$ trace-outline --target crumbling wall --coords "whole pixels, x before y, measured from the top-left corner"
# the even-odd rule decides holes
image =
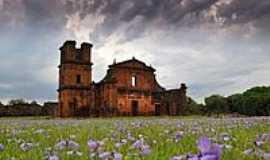
[[[181,84],[181,86],[179,89],[175,89],[167,90],[156,95],[156,97],[159,96],[161,107],[161,111],[160,111],[162,115],[181,115],[185,114],[185,112],[187,105],[187,101],[186,90],[187,88],[185,84]]]

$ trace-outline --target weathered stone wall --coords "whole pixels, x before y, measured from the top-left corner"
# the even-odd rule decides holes
[[[120,112],[121,115],[128,115],[132,116],[133,115],[132,110],[132,101],[137,101],[138,105],[138,115],[153,115],[155,111],[154,106],[152,102],[152,97],[150,93],[142,92],[136,92],[132,91],[134,92],[120,93],[122,92],[118,93],[118,108]]]
[[[60,70],[60,82],[61,86],[59,87],[63,88],[73,86],[90,86],[91,78],[91,74],[88,73],[91,72],[91,67],[87,65],[83,65],[67,64],[62,64]],[[76,81],[77,75],[80,75],[81,79],[79,85]]]
[[[44,103],[44,104],[42,108],[42,112],[46,115],[49,115],[55,117],[57,116],[58,103],[56,102],[48,102]]]
[[[89,108],[91,103],[91,99],[90,98],[92,93],[91,90],[85,89],[66,89],[62,91],[61,91],[59,95],[60,96],[59,109],[59,114],[63,117],[75,116],[79,114],[80,110],[82,110],[86,111],[85,116],[89,115],[88,114]]]
[[[59,68],[59,97],[59,101],[58,116],[64,117],[77,116],[89,116],[89,108],[93,103],[94,99],[93,96],[93,92],[91,84],[92,79],[91,64],[92,66],[91,59],[91,50],[92,44],[83,43],[80,49],[76,48],[76,41],[68,41],[60,48],[61,54],[61,58]]]
[[[161,93],[161,114],[176,115],[181,115],[184,113],[187,106],[186,88],[185,84],[181,84],[181,87],[178,89],[174,89],[165,91]]]
[[[152,92],[157,85],[155,80],[154,69],[153,69],[138,61],[139,60],[132,59],[130,62],[111,65],[106,76],[101,83],[98,88],[98,93],[96,98],[98,102],[99,106],[109,108],[116,108],[118,115],[134,115],[132,108],[132,103],[136,102],[137,108],[137,115],[150,115],[154,113],[154,105],[152,97]],[[136,77],[135,84],[136,85],[132,85],[132,77]]]
[[[117,98],[116,89],[113,84],[109,83],[104,83],[106,84],[100,84],[95,86],[94,94],[95,94],[94,100],[94,104],[92,106],[90,110],[91,112],[91,116],[113,116],[118,114],[117,105]]]

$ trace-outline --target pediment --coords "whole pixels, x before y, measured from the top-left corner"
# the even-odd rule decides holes
[[[108,67],[112,68],[117,67],[117,68],[121,67],[119,68],[126,68],[124,67],[130,68],[134,68],[148,70],[155,71],[155,69],[150,66],[148,66],[143,62],[134,58],[131,59],[126,61],[125,61],[113,64]]]

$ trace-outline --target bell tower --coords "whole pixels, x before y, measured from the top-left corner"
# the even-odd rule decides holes
[[[91,83],[92,81],[92,69],[91,56],[92,44],[88,43],[82,43],[80,48],[76,48],[76,41],[66,41],[60,49],[60,57],[59,74],[58,103],[59,101],[58,110],[58,116],[62,117],[81,116],[85,116],[89,113],[89,109],[93,103],[93,98],[91,98],[93,94]]]

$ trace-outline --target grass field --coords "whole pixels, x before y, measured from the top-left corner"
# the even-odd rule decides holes
[[[221,160],[257,160],[270,159],[270,117],[252,118],[236,118],[216,119],[200,117],[150,117],[146,118],[142,117],[128,118],[82,119],[52,119],[41,117],[37,118],[33,117],[27,117],[25,118],[0,118],[0,160],[39,160],[46,159],[55,160],[59,159],[63,160],[82,159],[98,159],[135,160],[140,159],[153,160],[188,159],[186,155],[198,154],[200,151],[197,146],[197,142],[200,137],[209,137],[213,143],[217,143],[222,149]]]

